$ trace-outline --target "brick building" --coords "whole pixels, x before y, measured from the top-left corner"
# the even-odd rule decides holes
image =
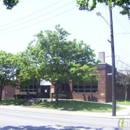
[[[60,90],[59,91],[59,97],[71,99],[75,99],[82,100],[98,102],[105,102],[112,101],[112,76],[107,74],[112,72],[112,66],[106,63],[105,62],[105,54],[106,53],[102,52],[100,53],[99,54],[99,59],[101,62],[101,63],[97,65],[98,75],[97,73],[98,79],[98,81],[94,83],[81,83],[77,85],[73,83],[74,82],[70,80],[69,83],[65,84],[62,84],[62,86]],[[11,90],[6,91],[9,93],[6,93],[5,89],[10,89],[8,88],[10,87],[6,88],[5,86],[4,91],[5,91],[3,95],[6,95],[3,97],[10,97],[14,95],[15,94],[22,93],[20,94],[25,94],[29,93],[38,95],[37,96],[37,97],[46,98],[53,98],[54,96],[55,89],[53,85],[52,85],[48,82],[43,81],[40,85],[33,85],[28,88],[24,89],[21,89],[21,91],[17,90],[18,89],[12,88],[12,90]],[[124,88],[121,87],[117,85],[116,88],[117,95],[116,98],[118,100],[124,100]],[[129,86],[128,93],[128,99],[130,99],[130,88]]]
[[[2,91],[2,99],[6,99],[13,98],[14,94],[19,94],[20,93],[19,89],[16,88],[11,86],[5,86],[3,90]]]
[[[76,85],[71,81],[70,80],[69,84],[63,84],[63,85],[60,91],[60,94],[67,94],[67,98],[72,99],[85,100],[89,101],[102,102],[107,102],[112,101],[112,75],[107,75],[110,74],[112,71],[112,66],[106,63],[105,62],[105,54],[104,52],[100,52],[99,55],[99,59],[101,62],[101,63],[97,65],[98,74],[98,81],[95,83],[89,83],[91,84],[84,83],[77,85]],[[119,100],[124,100],[124,88],[117,85],[116,88],[116,99]],[[130,86],[128,89],[128,98],[130,101]],[[52,92],[54,91],[54,87],[52,86],[51,85]],[[50,90],[50,96],[52,99],[52,94]]]

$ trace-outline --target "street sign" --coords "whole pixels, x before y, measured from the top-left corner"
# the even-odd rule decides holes
[[[107,73],[108,76],[112,76],[112,73]],[[117,77],[117,75],[114,76]]]
[[[113,74],[111,73],[107,73],[108,76]]]

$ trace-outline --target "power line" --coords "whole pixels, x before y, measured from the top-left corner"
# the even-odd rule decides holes
[[[5,26],[16,22],[29,17],[40,12],[53,6],[61,2],[63,0],[61,0],[55,3],[53,3],[53,4],[41,9],[42,10],[39,10],[33,13],[21,18],[11,22],[3,25],[0,25],[0,27],[4,27]]]
[[[125,34],[130,34],[129,32],[125,27],[119,20],[114,13],[113,13],[115,17],[122,26],[127,32],[128,33],[125,32],[121,33],[123,32],[119,33],[113,33],[116,34],[122,34],[127,35]],[[105,5],[103,5],[105,9],[107,9]],[[126,18],[125,15],[124,17]],[[118,7],[118,9],[119,9],[119,8]]]
[[[130,25],[130,20],[124,16],[125,18],[128,22]],[[119,11],[121,11],[120,7],[119,9],[118,7]]]
[[[14,30],[4,33],[1,33],[0,35],[1,35],[13,32],[17,31],[30,27],[38,24],[49,20],[59,16],[68,12],[76,8],[75,6],[74,8],[72,8],[68,10],[54,16],[46,19],[42,21],[32,24],[28,26],[24,27]]]
[[[1,31],[7,30],[14,27],[27,23],[40,17],[42,17],[53,12],[58,10],[64,7],[69,5],[70,4],[74,2],[75,1],[73,1],[69,3],[60,7],[61,8],[57,8],[47,13],[34,18],[24,22],[10,27],[0,30]]]
[[[89,43],[94,43],[102,41],[105,41],[107,39],[103,39],[99,40],[90,42],[87,43],[91,44]]]
[[[125,50],[116,45],[116,47],[120,50],[124,52],[129,56],[130,56],[130,54],[125,51],[123,51]]]
[[[116,34],[120,34],[127,35],[128,34],[129,36],[130,33],[124,32],[120,32],[122,33],[113,33]]]
[[[116,16],[114,13],[113,13],[115,17],[124,29],[129,33],[129,32],[125,27]]]

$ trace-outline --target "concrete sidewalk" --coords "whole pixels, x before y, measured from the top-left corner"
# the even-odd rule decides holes
[[[126,109],[116,112],[116,116],[112,116],[112,113],[107,113],[107,112],[105,113],[89,112],[73,111],[57,110],[52,109],[38,108],[32,108],[20,106],[8,106],[0,105],[0,109],[9,110],[19,111],[26,112],[42,113],[45,114],[47,113],[52,114],[66,115],[81,116],[93,117],[102,118],[118,118],[116,119],[123,118],[130,118],[130,105],[129,107],[127,106],[120,105],[118,106],[123,107]]]

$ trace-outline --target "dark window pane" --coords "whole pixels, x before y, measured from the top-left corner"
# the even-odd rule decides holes
[[[38,88],[36,87],[38,86],[34,85],[34,89]]]
[[[73,92],[78,92],[78,85],[74,85],[73,88]]]
[[[98,91],[95,89],[90,92],[96,93]]]
[[[85,86],[85,89],[90,89],[92,87],[89,86]]]
[[[99,87],[96,86],[92,86],[92,89],[97,89]]]
[[[73,92],[78,92],[78,89],[73,89]]]
[[[91,92],[90,89],[86,89],[85,92]]]
[[[84,92],[84,89],[79,89],[79,92]]]
[[[78,89],[78,85],[74,85],[73,88],[74,89]]]
[[[79,85],[79,88],[84,89],[84,85]]]

